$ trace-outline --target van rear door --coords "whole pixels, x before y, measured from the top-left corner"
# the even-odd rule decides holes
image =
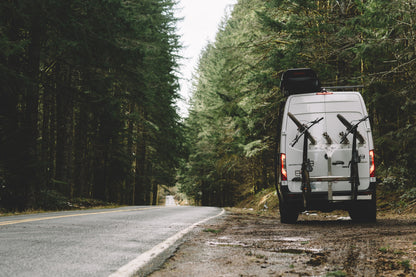
[[[312,192],[328,192],[328,186],[332,187],[332,192],[351,191],[351,185],[349,181],[350,173],[349,165],[352,153],[352,134],[348,136],[349,142],[341,144],[342,133],[346,133],[346,128],[337,117],[337,113],[343,115],[349,122],[360,119],[366,115],[366,110],[360,94],[355,92],[337,92],[329,94],[306,94],[290,96],[287,102],[285,112],[291,112],[300,122],[305,124],[318,118],[325,117],[322,121],[312,127],[309,131],[316,141],[315,145],[308,144],[308,155],[313,167],[313,171],[309,173],[312,180],[311,185]],[[290,145],[298,134],[297,125],[285,115],[282,128],[282,145],[286,151],[286,161],[289,191],[294,192],[301,192],[301,178],[302,148],[303,138],[294,145]],[[359,167],[360,185],[359,190],[367,189],[369,185],[369,151],[372,147],[372,143],[369,123],[366,121],[359,125],[358,130],[364,138],[364,143],[357,146],[361,160]]]
[[[326,145],[327,156],[330,160],[329,167],[332,176],[350,176],[350,163],[352,155],[352,146],[353,134],[347,136],[348,141],[341,142],[343,135],[347,132],[346,128],[336,115],[340,114],[348,121],[354,123],[366,116],[367,114],[363,99],[359,93],[355,92],[339,92],[334,94],[325,95],[325,114],[327,126],[327,132],[330,137],[334,139],[332,145]],[[369,151],[373,149],[373,144],[370,125],[368,120],[367,120],[358,125],[358,131],[364,139],[362,144],[357,139],[357,148],[360,158],[360,162],[358,165],[360,180],[359,190],[364,190],[369,188],[370,182],[369,170],[370,166],[370,162]],[[350,181],[333,182],[333,191],[340,191],[351,190]]]

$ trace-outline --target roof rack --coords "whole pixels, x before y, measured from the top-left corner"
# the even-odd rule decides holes
[[[296,68],[294,69],[290,69],[286,71],[282,74],[280,87],[285,96],[288,96],[293,94],[310,93],[318,92],[322,91],[321,84],[316,73],[312,69],[308,68]]]
[[[358,89],[366,87],[362,85],[351,85],[349,86],[325,86],[324,85],[323,90],[329,90],[327,89],[334,90],[345,90]]]

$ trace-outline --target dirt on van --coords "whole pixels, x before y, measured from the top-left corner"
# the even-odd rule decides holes
[[[321,213],[307,212],[303,213],[296,224],[281,224],[277,213],[251,211],[247,209],[228,209],[226,215],[219,219],[200,226],[177,250],[159,270],[150,275],[151,277],[167,276],[330,276],[416,276],[416,213],[401,214],[387,213],[379,214],[376,223],[353,223],[346,212]]]

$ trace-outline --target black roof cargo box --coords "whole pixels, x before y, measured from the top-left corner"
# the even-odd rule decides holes
[[[322,90],[321,85],[316,73],[312,69],[308,68],[298,68],[294,69],[290,69],[286,71],[282,74],[280,87],[285,96],[295,94],[308,93],[319,92]]]

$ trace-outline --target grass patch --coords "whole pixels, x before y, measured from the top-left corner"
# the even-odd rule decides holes
[[[76,198],[71,200],[67,199],[63,200],[59,198],[53,198],[56,196],[47,193],[47,197],[44,199],[45,203],[42,202],[38,203],[38,207],[32,209],[20,210],[12,210],[0,209],[0,217],[7,216],[25,215],[32,214],[47,213],[51,212],[64,211],[80,210],[93,209],[106,209],[123,207],[123,205],[119,205],[112,203],[94,199],[84,198]],[[50,202],[46,202],[50,200]]]
[[[389,251],[389,247],[388,246],[386,247],[381,247],[380,246],[379,251],[383,253],[387,253]]]
[[[269,187],[271,188],[264,189],[256,193],[253,192],[251,187],[246,189],[248,190],[244,192],[240,202],[235,206],[237,208],[250,210],[257,214],[266,214],[275,215],[278,210],[278,198],[276,193],[276,189],[273,187]]]
[[[410,268],[410,260],[404,260],[400,262],[401,266],[405,268],[405,270],[409,270]]]
[[[338,270],[336,271],[330,272],[326,274],[326,277],[342,277],[347,276],[347,273],[343,271]]]
[[[204,229],[203,232],[211,233],[216,234],[217,234],[221,232],[223,231],[220,229],[216,230],[218,229],[214,229],[206,228],[208,229]]]

